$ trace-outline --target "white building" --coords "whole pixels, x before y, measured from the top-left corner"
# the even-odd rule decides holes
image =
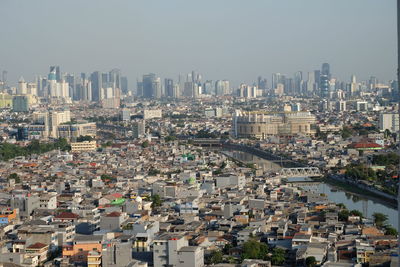
[[[379,117],[379,129],[382,131],[388,130],[392,132],[396,132],[399,131],[399,114],[397,113],[381,113]]]

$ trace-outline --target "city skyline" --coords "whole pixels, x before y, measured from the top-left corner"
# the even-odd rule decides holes
[[[153,72],[161,77],[172,78],[195,69],[211,80],[227,79],[235,86],[242,82],[251,83],[261,76],[270,79],[272,73],[277,72],[291,76],[300,69],[304,73],[320,69],[322,62],[330,62],[332,76],[347,81],[353,73],[362,81],[373,75],[384,81],[395,79],[396,69],[395,1],[339,1],[308,1],[299,2],[293,1],[255,1],[250,5],[244,5],[237,1],[203,2],[202,6],[178,1],[143,3],[119,1],[113,6],[119,15],[109,14],[110,3],[96,0],[96,9],[91,1],[87,1],[76,6],[77,2],[51,4],[57,7],[57,12],[36,17],[33,21],[28,14],[41,14],[38,6],[27,0],[22,7],[13,1],[2,1],[0,22],[8,26],[12,20],[12,26],[0,29],[2,36],[7,36],[2,45],[0,71],[8,70],[8,82],[15,86],[21,75],[27,80],[33,80],[34,75],[46,73],[49,65],[60,65],[63,71],[76,73],[120,68],[132,83],[144,74]],[[18,20],[12,19],[17,10],[19,15]],[[146,15],[149,10],[153,12],[152,16]],[[273,12],[280,9],[285,12]]]

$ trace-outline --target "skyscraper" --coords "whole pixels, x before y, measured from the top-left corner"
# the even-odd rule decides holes
[[[70,99],[75,99],[76,87],[75,76],[72,74],[66,74],[65,76],[65,80],[68,84],[69,88],[69,96],[72,98]]]
[[[143,91],[142,96],[146,98],[152,98],[157,96],[157,94],[159,93],[161,98],[161,86],[161,85],[160,81],[156,81],[157,79],[156,75],[153,73],[149,73],[151,74],[143,75],[142,85],[142,89]],[[160,87],[160,88],[155,88],[158,86]],[[158,92],[157,91],[159,89],[159,92]]]
[[[172,79],[170,79],[166,78],[164,81],[165,96],[168,97],[172,98],[177,97],[174,94],[174,83]]]
[[[329,82],[331,78],[330,69],[330,67],[328,63],[323,63],[322,66],[320,80],[320,89],[321,91],[320,96],[323,98],[327,98],[329,95],[329,89],[330,87]]]
[[[298,95],[302,93],[303,81],[303,73],[300,71],[299,71],[295,73],[294,78],[294,95]]]
[[[115,90],[117,88],[121,89],[121,82],[120,78],[121,78],[120,70],[118,69],[114,69],[109,72],[109,81],[112,85],[112,88]]]
[[[96,71],[92,73],[90,77],[91,83],[91,94],[92,101],[93,101],[97,102],[101,100],[101,91],[103,87],[102,84],[102,79],[101,75],[99,71]]]
[[[121,89],[122,93],[126,95],[126,93],[127,95],[129,90],[128,85],[128,80],[126,76],[122,76],[120,80],[121,82]]]
[[[58,82],[62,81],[61,80],[61,76],[60,67],[58,66],[50,66],[50,71],[48,72],[53,73],[54,73],[55,77],[55,80]]]
[[[215,83],[215,89],[216,95],[218,95],[220,96],[228,94],[230,90],[229,81],[225,80],[217,80]]]

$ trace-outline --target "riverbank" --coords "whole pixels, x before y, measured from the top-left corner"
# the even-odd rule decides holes
[[[379,194],[367,188],[363,187],[362,187],[358,184],[351,183],[344,181],[343,180],[339,178],[335,178],[332,176],[327,176],[324,180],[324,182],[331,185],[331,186],[339,188],[344,191],[364,198],[369,199],[376,202],[393,207],[393,208],[397,208],[397,200],[394,196],[392,197],[388,197],[382,194]]]

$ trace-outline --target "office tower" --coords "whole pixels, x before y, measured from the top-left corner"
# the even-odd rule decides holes
[[[320,92],[320,96],[323,98],[325,98],[329,97],[330,87],[329,81],[330,81],[331,76],[330,71],[330,67],[328,63],[323,63],[320,76],[319,82]]]
[[[371,76],[369,80],[369,89],[371,90],[375,89],[377,84],[378,84],[378,81],[376,77],[372,76]]]
[[[172,79],[170,79],[166,78],[164,81],[165,96],[168,97],[172,98],[176,97],[174,93],[174,83]]]
[[[315,73],[313,72],[308,72],[308,78],[306,86],[307,88],[307,92],[309,93],[313,93],[315,89]]]
[[[283,83],[282,79],[282,75],[279,73],[273,73],[272,75],[272,79],[271,83],[272,89],[276,89],[278,84],[281,83]]]
[[[24,79],[25,78],[21,77],[18,83],[17,94],[19,95],[23,95],[27,94],[27,84]]]
[[[158,76],[157,78],[155,78],[152,85],[153,93],[154,94],[153,97],[158,99],[162,97],[163,93],[162,95],[162,87],[161,80]]]
[[[101,73],[102,84],[105,84],[109,82],[109,77],[107,73]]]
[[[75,99],[76,87],[75,78],[73,74],[66,74],[65,76],[65,80],[68,84],[69,96],[70,97],[73,99]]]
[[[153,98],[155,95],[155,91],[153,87],[155,85],[156,75],[153,73],[149,73],[151,74],[143,75],[142,84],[142,96],[146,98]]]
[[[321,71],[319,70],[315,70],[314,73],[314,77],[316,85],[315,84],[315,89],[320,89],[320,85]]]
[[[183,96],[188,97],[195,97],[194,92],[195,94],[195,87],[196,87],[194,83],[190,81],[184,83]]]
[[[321,75],[326,75],[328,78],[329,81],[331,79],[330,66],[328,63],[324,63],[322,64]]]
[[[187,82],[192,82],[197,84],[201,83],[201,75],[196,72],[197,71],[193,71],[187,75]]]
[[[49,72],[54,74],[55,75],[54,78],[57,82],[60,82],[61,80],[61,76],[60,67],[58,66],[50,66],[50,70]]]
[[[92,94],[91,81],[87,79],[85,79],[86,75],[83,75],[83,73],[81,74],[82,80],[81,78],[81,83],[77,86],[78,88],[77,92],[79,96],[77,100],[88,101],[92,101]]]
[[[284,91],[286,95],[293,95],[294,89],[294,79],[290,78],[286,79],[284,79],[284,83],[283,81],[284,87]]]
[[[128,85],[128,80],[126,76],[122,76],[120,80],[121,84],[121,89],[120,87],[122,94],[127,95],[129,90]]]
[[[45,92],[47,89],[47,78],[41,76],[37,76],[39,77],[36,77],[37,85],[38,94],[40,97],[44,97],[45,96]]]
[[[210,80],[208,80],[204,82],[203,87],[203,93],[209,95],[215,95],[215,87],[213,86],[213,82]]]
[[[220,96],[225,95],[226,95],[230,92],[230,88],[229,81],[225,80],[217,80],[215,83],[215,89],[216,95]]]
[[[174,84],[174,89],[173,87],[174,93],[174,97],[176,98],[180,98],[181,94],[180,88],[179,84]]]
[[[262,89],[263,90],[267,89],[267,79],[263,79],[260,75],[257,80],[257,85],[258,89]]]
[[[143,82],[139,81],[137,81],[137,83],[136,96],[141,97],[143,96]]]
[[[300,71],[299,71],[294,74],[294,89],[293,91],[294,95],[298,95],[302,92],[303,82],[303,73]]]
[[[354,75],[351,76],[350,91],[350,95],[353,96],[357,94],[359,90],[358,91],[359,87],[356,80],[356,76]]]
[[[109,81],[112,85],[113,89],[117,88],[121,89],[121,82],[120,78],[121,78],[120,70],[118,69],[114,69],[109,72]]]
[[[95,71],[90,75],[91,85],[91,93],[92,93],[91,97],[92,101],[99,102],[97,101],[101,100],[101,91],[103,87],[102,84],[102,79],[101,75],[99,71]]]
[[[56,67],[51,67],[50,70],[51,70],[48,76],[47,90],[45,90],[44,98],[45,97],[54,96],[56,95],[57,87],[57,82],[56,78],[57,76],[56,71]]]

